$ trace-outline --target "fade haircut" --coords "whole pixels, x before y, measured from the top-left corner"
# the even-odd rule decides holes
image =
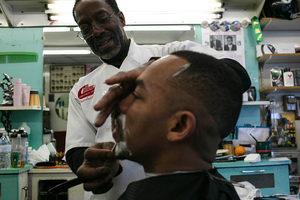
[[[190,66],[175,77],[170,79],[172,87],[183,91],[192,96],[204,106],[208,112],[213,118],[217,127],[217,131],[220,138],[226,137],[234,128],[238,119],[242,103],[242,98],[243,90],[240,78],[235,71],[221,60],[218,60],[211,56],[205,54],[189,51],[177,51],[170,54],[186,59],[190,64]],[[197,114],[201,116],[201,113]]]
[[[120,11],[118,6],[116,2],[116,0],[105,0],[105,1],[113,10],[115,14],[119,13],[119,11]],[[77,22],[76,17],[75,19],[74,11],[76,6],[78,2],[83,1],[81,0],[75,0],[75,2],[73,8],[73,17],[76,22]]]

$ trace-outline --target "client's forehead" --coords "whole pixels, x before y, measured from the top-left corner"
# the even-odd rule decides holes
[[[188,61],[184,59],[174,55],[168,55],[152,63],[145,72],[144,75],[144,77],[154,78],[155,79],[160,79],[165,80],[172,76],[172,75],[180,70],[181,70],[184,65],[188,64]]]

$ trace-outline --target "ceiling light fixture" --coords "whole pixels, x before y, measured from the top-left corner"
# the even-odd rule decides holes
[[[201,23],[203,20],[220,19],[222,18],[222,14],[215,14],[187,13],[182,13],[184,14],[176,13],[155,13],[150,14],[136,13],[129,13],[124,15],[126,15],[126,21],[127,25],[149,25],[153,24],[157,25],[161,24],[168,25],[166,24],[172,25],[187,24],[185,25],[197,24]],[[140,17],[135,17],[138,16]]]
[[[70,28],[66,27],[44,27],[43,30],[43,32],[66,32],[70,31]]]
[[[188,31],[192,29],[192,26],[126,26],[124,27],[125,31]]]
[[[172,25],[184,24],[188,25],[195,24],[200,24],[204,20],[214,20],[222,18],[222,14],[225,10],[224,7],[224,3],[220,2],[220,0],[211,1],[203,0],[185,0],[185,4],[182,4],[181,0],[164,1],[158,0],[147,1],[135,0],[121,0],[123,1],[118,1],[118,5],[125,16],[127,25],[155,25],[168,24]],[[47,4],[48,9],[47,13],[48,13],[50,21],[57,21],[74,22],[72,12],[73,4],[69,1],[64,1],[64,3],[68,2],[69,3],[68,7],[67,5],[59,3],[53,4]],[[59,11],[54,12],[56,8]]]
[[[124,13],[129,12],[134,12],[138,11],[143,12],[152,12],[154,11],[158,13],[163,12],[197,12],[201,11],[210,12],[221,10],[224,10],[224,5],[223,3],[219,1],[207,0],[187,0],[183,3],[182,4],[182,0],[163,0],[165,1],[159,0],[143,1],[139,0],[123,0],[118,2],[119,7]]]
[[[58,21],[56,20],[61,21],[72,21],[74,24],[74,19],[72,15],[70,14],[71,15],[65,14],[60,14],[56,15],[48,14],[48,20],[51,21]]]
[[[47,4],[48,8],[50,9],[54,9],[69,8],[73,8],[74,2],[72,1],[57,1],[54,3]]]

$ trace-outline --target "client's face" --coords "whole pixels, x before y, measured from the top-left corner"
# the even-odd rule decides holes
[[[183,59],[171,55],[160,59],[151,64],[144,73],[139,76],[136,82],[136,87],[134,92],[119,102],[119,108],[122,114],[126,116],[126,123],[124,117],[123,121],[115,122],[115,126],[119,126],[123,123],[122,130],[113,130],[113,136],[116,142],[121,142],[126,143],[128,152],[122,155],[126,158],[143,163],[161,154],[167,141],[166,136],[168,132],[168,121],[171,115],[172,105],[169,101],[176,99],[174,92],[170,92],[170,87],[168,84],[167,79],[172,77],[172,75],[181,69],[180,67],[188,63]]]

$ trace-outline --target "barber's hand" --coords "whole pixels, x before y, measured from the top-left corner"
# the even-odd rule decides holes
[[[87,191],[91,191],[95,194],[99,194],[104,193],[111,189],[113,186],[113,181],[112,183],[113,178],[118,171],[119,167],[119,163],[116,159],[114,154],[111,150],[114,144],[113,142],[108,142],[106,143],[99,143],[87,149],[84,154],[84,160],[82,165],[78,169],[76,173],[79,178],[84,181],[84,189]]]
[[[155,61],[156,60],[151,60],[146,63],[135,69],[127,72],[120,72],[117,74],[106,80],[105,83],[109,85],[118,84],[117,86],[112,86],[108,91],[100,100],[94,107],[95,110],[100,112],[97,119],[95,123],[95,126],[99,127],[104,124],[105,121],[110,114],[113,109],[120,99],[124,98],[132,92],[134,91],[135,87],[135,82],[138,77],[151,63]]]

